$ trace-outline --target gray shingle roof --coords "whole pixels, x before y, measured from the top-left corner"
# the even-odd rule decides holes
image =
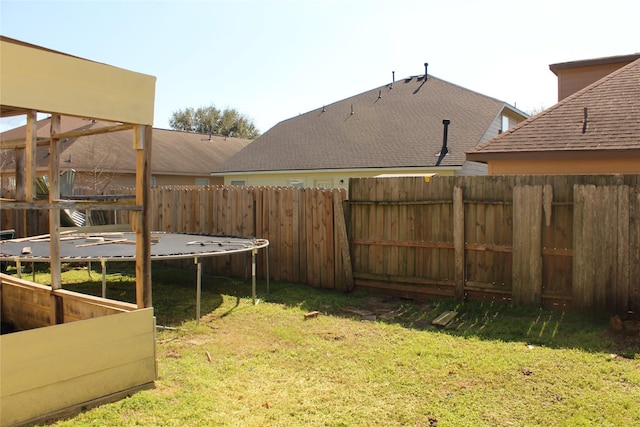
[[[209,141],[209,135],[198,134],[154,128],[152,132],[152,174],[195,176],[209,175],[217,166],[249,144],[251,140],[213,135]],[[110,133],[80,137],[60,142],[61,167],[65,169],[72,168],[78,171],[92,171],[99,162],[107,171],[117,173],[135,173],[136,165],[135,152],[132,148],[132,131],[121,131]],[[70,117],[61,117],[61,131],[105,127],[114,123]],[[26,125],[1,133],[1,140],[12,140],[25,137]],[[37,153],[37,166],[44,169],[48,166],[48,146],[40,146]],[[50,118],[37,121],[37,133],[40,138],[49,138]],[[2,150],[5,157],[1,164],[2,168],[13,167],[10,163],[14,150]]]
[[[623,155],[638,151],[635,155],[640,155],[640,59],[612,73],[561,101],[555,105],[495,138],[484,143],[469,151],[467,156],[469,160],[487,161],[493,159],[524,158],[528,156],[549,157]],[[585,108],[587,120],[584,124]]]
[[[440,166],[459,166],[465,161],[465,152],[480,142],[493,121],[500,115],[506,103],[474,92],[429,75],[426,82],[423,75],[400,80],[316,109],[279,123],[220,166],[215,172],[339,169],[416,167],[435,166],[443,141],[443,119],[449,119],[448,139],[449,153]]]

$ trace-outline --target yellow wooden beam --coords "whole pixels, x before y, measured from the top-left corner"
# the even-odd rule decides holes
[[[153,125],[155,89],[155,77],[95,62],[2,37],[0,41],[0,86],[2,90],[0,94],[0,105],[15,109],[31,109],[45,112],[82,117],[88,117],[122,123]]]
[[[136,234],[136,301],[139,308],[152,307],[151,284],[151,265],[150,256],[151,252],[150,231],[150,191],[152,126],[135,126],[133,134],[133,145],[136,150],[137,161],[136,170],[136,204],[142,207],[141,211],[135,212],[133,227]]]

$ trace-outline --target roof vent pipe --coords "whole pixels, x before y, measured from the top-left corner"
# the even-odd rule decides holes
[[[443,119],[442,124],[443,122],[443,144],[441,150],[441,155],[446,155],[448,152],[448,127],[450,123],[450,119]]]
[[[442,124],[443,122],[443,142],[442,147],[440,151],[441,152],[437,154],[438,158],[437,163],[436,161],[436,166],[439,166],[442,161],[449,151],[448,148],[448,127],[450,123],[450,119],[443,119]]]
[[[393,84],[395,81],[395,71],[392,71],[392,82],[390,88],[393,88]]]
[[[428,67],[428,63],[425,62],[424,64],[425,68],[425,73],[424,77],[425,81],[427,80],[428,76],[427,71]]]

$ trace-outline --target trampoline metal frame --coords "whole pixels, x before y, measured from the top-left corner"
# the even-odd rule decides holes
[[[151,254],[151,261],[158,260],[173,260],[193,258],[196,265],[196,322],[199,323],[201,315],[202,267],[202,258],[234,254],[251,251],[252,301],[253,306],[259,303],[256,292],[256,256],[259,249],[266,249],[266,292],[269,293],[269,241],[265,239],[201,234],[183,233],[151,232],[152,235],[187,235],[193,238],[225,238],[227,244],[231,244],[229,239],[254,240],[253,245],[212,251],[175,253],[171,254]],[[100,261],[102,270],[102,285],[101,292],[102,298],[106,298],[106,262],[111,261],[131,262],[136,261],[135,257],[123,256],[95,256],[91,255],[79,256],[65,256],[61,255],[60,260],[64,262],[87,262],[89,266],[89,276],[91,270],[90,266],[92,261]],[[18,277],[21,278],[22,262],[50,262],[50,257],[39,255],[34,256],[29,254],[11,255],[0,253],[0,261],[15,261]],[[23,239],[3,240],[0,244],[0,250],[6,244],[19,242],[23,243],[36,242],[38,237],[46,238],[46,236],[33,236],[33,240]],[[98,233],[76,233],[66,236],[70,238],[76,237],[80,239],[95,235]],[[216,242],[200,240],[191,242],[188,244],[198,244],[202,246]]]

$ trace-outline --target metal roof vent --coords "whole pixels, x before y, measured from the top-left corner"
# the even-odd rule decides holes
[[[448,119],[443,119],[442,124],[443,122],[443,140],[442,147],[439,153],[435,154],[438,158],[437,163],[436,161],[436,166],[439,166],[445,156],[449,154],[448,143],[448,127],[451,121]]]

